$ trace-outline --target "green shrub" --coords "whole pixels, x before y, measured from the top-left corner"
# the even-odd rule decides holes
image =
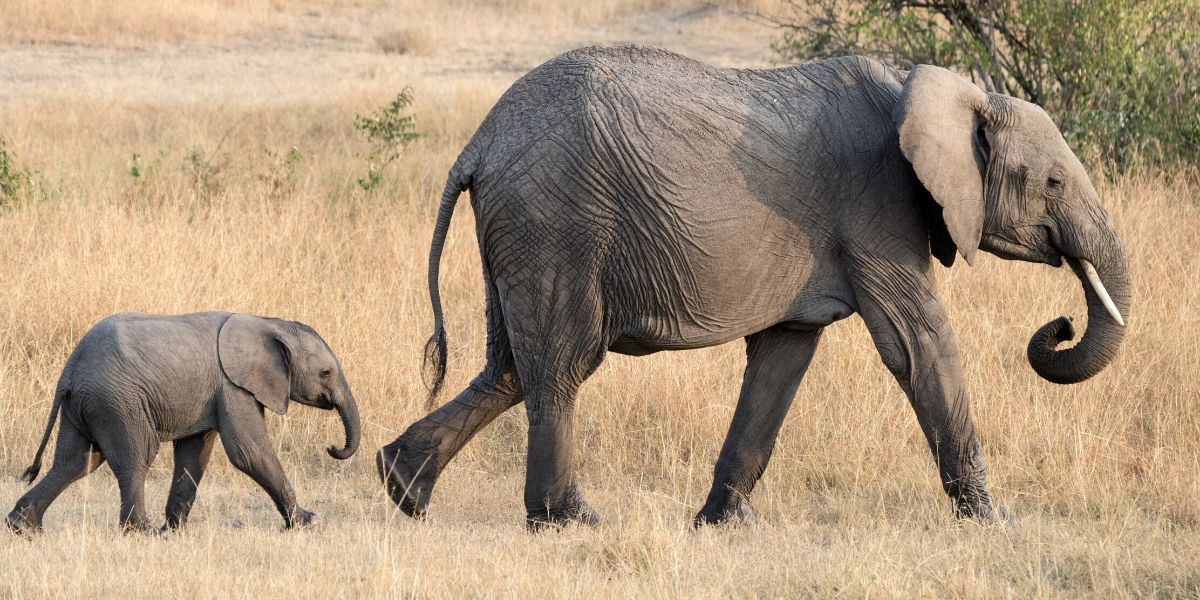
[[[400,157],[407,146],[420,138],[421,134],[415,130],[415,118],[407,112],[413,100],[412,91],[406,86],[395,99],[368,117],[356,114],[354,126],[370,145],[368,171],[367,176],[358,180],[359,186],[365,191],[372,191],[382,180],[382,170]]]
[[[28,199],[34,192],[34,182],[35,172],[27,168],[22,167],[17,164],[15,155],[8,148],[4,139],[0,138],[0,208],[6,208],[18,204],[23,200]]]
[[[132,153],[130,161],[129,171],[130,177],[136,181],[142,177],[144,167],[141,161],[142,157],[139,153]]]
[[[268,148],[263,148],[263,153],[267,161],[265,172],[257,174],[257,178],[265,185],[270,196],[275,197],[285,197],[293,192],[296,187],[296,181],[297,169],[303,157],[297,146],[293,146],[285,153],[277,153]]]
[[[903,69],[922,62],[959,70],[987,90],[1008,94],[1034,102],[1045,108],[1077,151],[1118,169],[1126,169],[1140,159],[1159,164],[1176,160],[1200,161],[1200,13],[1195,0],[795,0],[793,18],[777,19],[786,29],[774,47],[787,60],[810,60],[852,53],[871,55]]]
[[[137,152],[131,153],[128,165],[128,172],[131,182],[136,185],[148,185],[160,175],[165,154],[161,149],[152,156],[147,156]],[[186,167],[186,161],[183,166]]]
[[[196,146],[184,156],[182,169],[199,197],[206,200],[220,193],[223,188],[221,174],[230,161],[228,154],[217,160],[218,151],[206,152],[201,146]]]

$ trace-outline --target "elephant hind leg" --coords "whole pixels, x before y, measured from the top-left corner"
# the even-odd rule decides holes
[[[490,365],[452,400],[413,424],[401,435],[381,449],[376,456],[377,471],[391,498],[406,515],[419,518],[424,515],[435,483],[446,466],[469,440],[501,414],[523,400],[513,369],[499,370]]]
[[[121,430],[110,431],[97,442],[104,453],[117,480],[120,494],[120,506],[119,525],[126,532],[134,531],[148,533],[156,531],[149,520],[145,508],[144,489],[147,472],[157,453],[157,443],[153,443],[142,436],[131,435]]]
[[[602,363],[608,347],[603,328],[603,314],[597,289],[567,280],[561,283],[561,289],[577,291],[574,295],[550,288],[542,298],[515,297],[512,308],[506,303],[506,313],[523,317],[513,341],[514,354],[524,394],[529,426],[525,490],[526,525],[532,531],[575,523],[587,525],[597,525],[601,518],[584,497],[576,474],[573,455],[573,416],[578,389]]]
[[[19,533],[28,533],[41,530],[43,515],[52,502],[72,483],[92,472],[102,464],[103,457],[96,447],[68,421],[64,419],[60,426],[53,465],[44,478],[22,496],[8,515],[6,521],[9,528]]]
[[[456,397],[412,425],[401,435],[376,454],[377,471],[390,496],[405,514],[418,518],[424,515],[434,486],[442,470],[470,439],[498,416],[522,401],[521,387],[518,380],[508,336],[493,285],[489,285],[489,294],[487,308],[488,334],[486,367]]]
[[[166,519],[164,529],[176,529],[185,525],[196,496],[198,486],[202,478],[216,440],[217,433],[211,430],[174,441],[174,471],[165,511]]]

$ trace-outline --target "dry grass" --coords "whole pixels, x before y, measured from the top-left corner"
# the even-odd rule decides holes
[[[856,316],[830,328],[784,428],[773,461],[753,500],[764,522],[740,530],[690,531],[689,518],[702,503],[737,394],[743,356],[740,344],[643,358],[611,357],[580,394],[576,444],[584,486],[607,520],[599,529],[530,536],[523,531],[524,416],[519,409],[503,416],[465,449],[439,482],[428,523],[414,523],[393,511],[373,475],[372,453],[424,413],[418,354],[430,327],[423,271],[436,203],[447,167],[503,87],[486,81],[414,81],[422,138],[371,196],[354,184],[367,168],[351,122],[396,94],[389,85],[349,82],[327,102],[265,107],[219,103],[143,104],[65,97],[4,105],[0,131],[21,164],[37,171],[46,194],[0,213],[0,398],[0,502],[12,503],[24,490],[15,477],[29,462],[45,421],[55,380],[76,339],[96,320],[119,309],[175,313],[219,308],[295,318],[313,324],[340,354],[367,421],[362,453],[343,464],[327,458],[321,447],[340,439],[336,416],[300,407],[270,421],[276,446],[304,504],[320,513],[324,524],[313,530],[285,533],[267,497],[217,453],[187,530],[158,540],[116,533],[117,486],[106,468],[71,487],[47,514],[47,533],[37,539],[0,541],[0,596],[493,596],[556,597],[679,596],[1196,597],[1200,594],[1200,438],[1196,286],[1200,273],[1190,249],[1200,246],[1200,187],[1194,178],[1142,174],[1100,186],[1132,260],[1137,292],[1127,342],[1116,364],[1088,383],[1063,388],[1040,381],[1023,362],[1026,336],[1051,316],[1085,313],[1079,285],[1068,272],[990,258],[942,272],[942,292],[956,326],[995,493],[1023,520],[1016,528],[954,523],[910,407],[880,362]],[[459,388],[481,367],[484,332],[479,262],[468,203],[463,201],[452,228],[441,277],[451,343],[449,389]],[[148,486],[152,513],[161,514],[172,459],[164,446]],[[282,167],[281,158],[294,145],[302,157],[293,172]],[[580,10],[540,0],[530,10]],[[140,154],[141,175],[129,175],[133,153]],[[197,166],[221,167],[197,180]]]
[[[404,28],[389,31],[376,36],[375,40],[380,49],[387,54],[412,54],[425,55],[433,51],[435,47],[430,34],[423,29]]]
[[[47,41],[73,43],[122,43],[173,42],[200,37],[226,38],[247,33],[270,22],[277,11],[275,0],[210,0],[199,2],[176,0],[156,2],[126,2],[119,0],[7,0],[0,4],[0,22],[4,22],[3,41]]]
[[[202,40],[233,41],[243,37],[259,42],[279,32],[287,33],[324,26],[329,21],[343,21],[347,14],[365,13],[392,16],[393,25],[404,23],[434,24],[448,35],[461,33],[459,25],[481,16],[498,26],[528,26],[531,20],[543,26],[563,27],[583,23],[593,23],[614,17],[683,4],[705,4],[675,0],[600,0],[588,2],[564,2],[560,0],[449,0],[441,3],[422,0],[163,0],[155,2],[130,2],[122,0],[7,0],[0,4],[0,43],[35,42],[132,45],[165,44]],[[777,4],[779,0],[727,0],[715,3],[741,8]]]

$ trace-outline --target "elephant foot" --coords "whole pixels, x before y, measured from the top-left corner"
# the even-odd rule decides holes
[[[27,510],[20,508],[16,508],[9,513],[6,519],[6,526],[13,532],[19,535],[28,536],[42,532],[42,525],[40,519],[34,519],[30,517]]]
[[[376,455],[377,473],[391,498],[407,516],[419,519],[423,518],[437,477],[433,453],[422,454],[409,451],[402,439],[401,438],[382,448]]]
[[[160,528],[160,532],[165,533],[182,529],[186,526],[188,519],[188,513],[180,511],[167,511],[164,525]]]
[[[162,535],[162,529],[154,526],[148,521],[143,522],[132,522],[122,523],[120,527],[123,534],[140,534],[154,537]]]
[[[535,513],[527,514],[526,521],[526,528],[533,533],[541,532],[548,529],[559,530],[570,525],[598,526],[601,522],[600,514],[590,506],[586,505],[580,508],[566,511],[550,510],[539,511]]]
[[[977,500],[971,500],[964,498],[953,498],[954,513],[955,517],[962,520],[973,520],[984,524],[1017,525],[1018,520],[1006,507],[990,498],[990,497]]]
[[[559,530],[570,525],[598,526],[601,522],[601,516],[586,500],[576,485],[565,501],[560,502],[558,507],[544,506],[532,511],[527,510],[526,527],[531,533],[537,533],[548,529]]]
[[[708,526],[742,526],[757,523],[759,519],[746,498],[740,494],[732,494],[733,498],[726,506],[715,506],[707,503],[693,518],[693,526],[697,528]]]
[[[298,507],[294,517],[285,523],[285,529],[294,529],[314,527],[318,524],[319,520],[317,514],[311,511]]]

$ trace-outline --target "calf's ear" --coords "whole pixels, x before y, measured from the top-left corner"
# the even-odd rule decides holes
[[[223,323],[218,333],[217,348],[219,365],[226,378],[236,386],[252,395],[256,401],[277,414],[285,414],[287,410],[291,381],[289,369],[290,351],[279,329],[271,320],[253,316],[237,314],[230,317]]]

